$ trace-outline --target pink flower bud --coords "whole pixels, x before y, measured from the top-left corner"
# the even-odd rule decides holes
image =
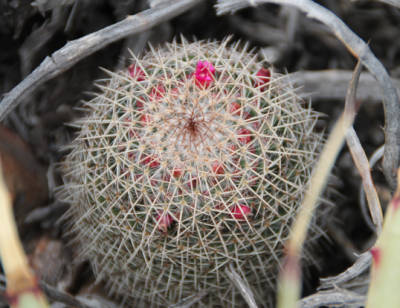
[[[231,114],[235,114],[236,112],[236,115],[240,114],[241,105],[239,103],[235,102],[234,102],[229,105],[228,110]]]
[[[162,175],[162,180],[165,182],[170,182],[171,178],[170,174],[166,173]]]
[[[166,232],[169,227],[173,224],[173,218],[169,213],[163,212],[159,212],[157,215],[156,219],[158,223],[158,229],[162,231]]]
[[[154,88],[153,87],[149,95],[150,100],[155,101],[161,101],[165,96],[165,91],[164,86],[161,84]]]
[[[144,100],[141,96],[140,98],[138,98],[136,102],[136,106],[137,110],[142,110],[144,105]]]
[[[160,164],[160,163],[157,158],[152,155],[147,155],[149,156],[145,156],[141,163],[145,165],[149,165],[152,168],[158,167]]]
[[[209,87],[213,81],[213,77],[215,72],[215,68],[213,67],[212,63],[207,61],[203,62],[204,61],[199,60],[197,64],[196,70],[194,74],[196,83],[199,86],[205,87]]]
[[[133,161],[135,158],[136,154],[133,152],[128,152],[127,156],[129,160]]]
[[[224,170],[223,166],[219,163],[218,162],[214,162],[211,167],[213,173],[218,174],[224,174]]]
[[[143,114],[140,119],[140,121],[142,125],[143,126],[147,125],[152,121],[152,117],[151,116],[147,114]]]
[[[270,81],[271,73],[269,69],[266,69],[262,67],[256,74],[257,78],[258,77],[254,83],[255,87],[257,87],[262,86],[261,89],[261,90],[265,90],[266,86],[263,86],[264,85],[268,84]]]
[[[174,169],[172,173],[173,177],[178,178],[181,176],[182,172],[182,168],[180,167],[174,167]]]
[[[172,97],[176,98],[177,97],[180,95],[180,91],[179,88],[174,88],[172,89],[171,89],[170,93]]]
[[[238,130],[237,134],[239,135],[238,140],[243,143],[246,144],[248,144],[251,140],[251,134],[249,130],[245,128],[242,128]]]
[[[248,112],[244,112],[243,114],[243,118],[246,120],[248,120],[252,118],[251,114]]]
[[[128,69],[130,75],[134,80],[136,77],[136,81],[144,81],[146,76],[142,69],[138,67],[134,64],[133,64],[129,66]]]
[[[230,144],[228,147],[228,151],[232,153],[234,153],[237,149],[236,145],[234,144]]]
[[[252,211],[251,208],[245,205],[238,205],[240,206],[235,206],[232,210],[232,217],[236,219],[237,220],[245,220],[245,217],[252,215]]]
[[[255,123],[254,121],[252,125],[254,130],[258,132],[259,131],[261,127],[261,123],[260,121],[256,121]]]

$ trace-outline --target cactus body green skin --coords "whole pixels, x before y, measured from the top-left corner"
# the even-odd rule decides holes
[[[228,48],[226,42],[218,43],[169,44],[163,49],[152,51],[123,71],[115,73],[101,87],[102,93],[85,105],[90,111],[87,117],[77,121],[81,128],[78,138],[70,145],[72,150],[65,163],[65,192],[72,206],[69,212],[80,247],[79,254],[81,258],[91,260],[97,278],[106,280],[112,293],[125,295],[126,303],[133,306],[142,303],[149,307],[164,307],[175,303],[194,293],[213,291],[199,303],[203,307],[240,307],[244,301],[226,276],[225,269],[230,263],[253,291],[257,300],[262,303],[269,290],[273,289],[285,243],[289,235],[294,216],[298,210],[318,155],[322,137],[312,131],[318,116],[295,95],[292,88],[282,81],[285,77],[263,67],[253,54],[238,50],[238,44]]]

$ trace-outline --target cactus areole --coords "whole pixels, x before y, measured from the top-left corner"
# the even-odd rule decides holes
[[[209,292],[197,305],[204,307],[241,307],[245,301],[226,275],[225,269],[231,265],[250,287],[261,306],[265,305],[266,294],[273,289],[294,216],[298,211],[319,152],[322,136],[312,130],[319,116],[294,93],[285,76],[277,74],[271,66],[267,70],[255,55],[239,49],[238,44],[229,46],[221,42],[172,43],[161,49],[151,51],[122,71],[110,73],[111,77],[99,86],[102,92],[85,105],[89,114],[77,123],[82,129],[70,147],[71,151],[64,165],[65,195],[71,206],[68,214],[79,244],[78,255],[83,259],[89,259],[99,280],[105,280],[111,293],[122,296],[124,306],[163,307],[174,304],[193,294]]]

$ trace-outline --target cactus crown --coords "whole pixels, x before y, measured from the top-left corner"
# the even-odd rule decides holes
[[[239,43],[227,48],[227,40],[220,44],[216,42],[172,43],[159,50],[152,50],[140,60],[136,58],[130,68],[114,73],[100,87],[103,92],[85,105],[89,110],[88,116],[78,121],[81,130],[78,137],[70,146],[72,150],[65,162],[65,193],[72,206],[69,212],[80,247],[80,256],[91,260],[99,279],[107,277],[112,293],[127,295],[130,304],[142,302],[161,307],[175,303],[193,293],[214,291],[201,302],[209,306],[240,306],[238,292],[228,279],[224,270],[230,264],[250,286],[259,301],[263,301],[267,289],[272,289],[285,243],[289,235],[294,215],[298,210],[318,154],[322,138],[312,130],[319,116],[302,102],[280,75],[256,60],[256,56],[239,49]]]

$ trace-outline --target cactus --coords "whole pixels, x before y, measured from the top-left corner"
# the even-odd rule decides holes
[[[187,43],[183,40],[183,44],[173,43],[148,53],[140,59],[134,57],[132,64],[123,71],[109,73],[111,77],[98,86],[102,92],[84,106],[89,114],[75,123],[82,129],[77,138],[69,147],[71,151],[64,164],[64,196],[71,205],[68,215],[78,244],[78,257],[90,260],[98,280],[106,280],[110,293],[122,296],[124,306],[164,307],[176,303],[194,293],[209,292],[198,304],[202,307],[240,307],[243,303],[240,293],[228,279],[224,269],[231,265],[254,292],[257,301],[264,304],[268,293],[273,289],[294,217],[299,208],[322,143],[322,136],[312,130],[319,116],[296,95],[284,76],[257,60],[257,56],[239,49],[239,43],[228,47],[228,41]]]

